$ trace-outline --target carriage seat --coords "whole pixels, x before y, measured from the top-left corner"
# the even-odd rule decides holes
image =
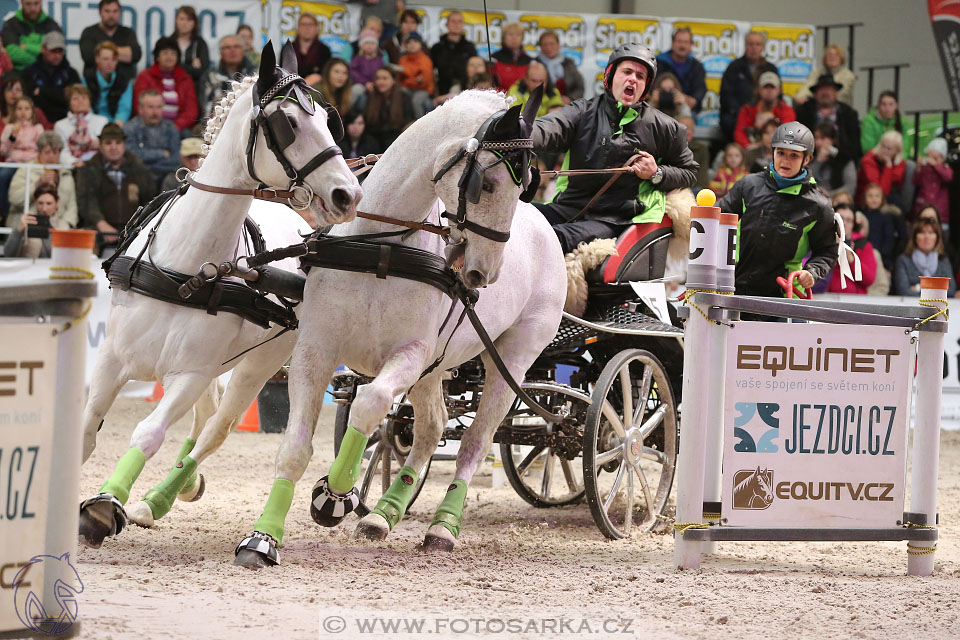
[[[665,214],[660,223],[646,223],[634,224],[618,237],[616,243],[616,253],[607,257],[597,268],[589,272],[586,277],[589,283],[619,284],[634,281],[646,281],[664,278],[669,240],[674,235],[672,218]]]

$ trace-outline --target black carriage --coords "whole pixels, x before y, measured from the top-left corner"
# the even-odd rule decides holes
[[[617,254],[592,273],[587,309],[582,318],[565,313],[555,338],[529,370],[523,386],[528,394],[550,412],[564,416],[558,425],[545,421],[517,398],[495,435],[506,479],[524,500],[538,508],[570,505],[586,500],[599,530],[610,539],[624,538],[633,530],[653,530],[666,515],[677,457],[680,396],[683,364],[682,331],[671,306],[666,323],[635,296],[629,282],[662,278],[672,231],[668,217],[659,225],[635,225],[617,241]],[[370,439],[360,489],[361,499],[370,505],[386,490],[411,449],[413,438],[413,408],[402,400],[396,403],[380,428]],[[450,371],[443,385],[449,418],[442,440],[459,440],[479,404],[485,378],[482,361],[478,357]],[[338,451],[356,389],[370,379],[347,370],[334,376],[333,394],[338,406],[335,427],[335,447]],[[429,460],[410,504],[414,502],[429,471]],[[558,370],[572,372],[565,382],[558,381]]]

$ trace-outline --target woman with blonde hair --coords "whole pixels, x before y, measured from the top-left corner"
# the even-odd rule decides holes
[[[492,55],[494,62],[493,73],[497,88],[505,92],[514,84],[525,76],[527,67],[532,59],[523,49],[524,30],[521,24],[517,22],[507,23],[502,28],[502,48]]]
[[[808,81],[799,89],[794,98],[795,107],[802,104],[813,97],[809,87],[815,85],[820,76],[826,74],[832,75],[835,81],[844,86],[838,92],[837,97],[839,101],[851,106],[853,102],[853,90],[856,80],[856,76],[846,65],[846,58],[844,49],[835,43],[825,46],[821,65],[812,68]]]

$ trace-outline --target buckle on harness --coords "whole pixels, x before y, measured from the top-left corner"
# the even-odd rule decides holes
[[[218,266],[211,262],[207,262],[202,265],[198,274],[193,276],[178,288],[178,294],[184,299],[188,299],[206,284],[214,281],[220,278],[220,270]]]

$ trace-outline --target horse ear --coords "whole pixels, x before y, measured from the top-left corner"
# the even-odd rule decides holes
[[[272,87],[276,64],[276,59],[272,41],[268,41],[262,51],[258,78],[256,87],[260,95],[264,94]]]
[[[281,49],[280,67],[290,73],[298,73],[298,63],[295,50],[292,41],[288,39]]]
[[[517,105],[510,108],[496,124],[494,128],[494,133],[496,137],[503,140],[514,139],[520,134],[520,127],[521,105]]]
[[[524,105],[522,112],[522,120],[521,129],[524,138],[529,137],[532,131],[533,125],[539,111],[544,91],[542,84],[532,91]]]

